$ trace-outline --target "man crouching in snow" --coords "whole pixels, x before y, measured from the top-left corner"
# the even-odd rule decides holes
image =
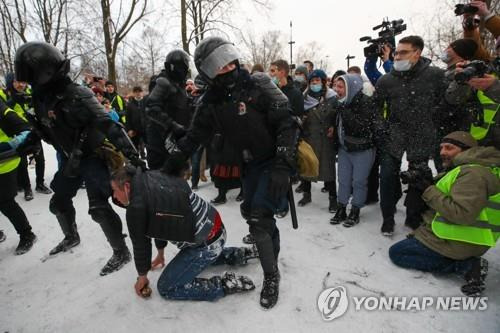
[[[149,282],[147,275],[149,270],[165,264],[164,249],[168,241],[176,245],[181,251],[170,261],[159,278],[157,286],[160,294],[167,299],[212,301],[230,294],[252,290],[256,287],[247,276],[238,276],[228,271],[222,276],[214,276],[208,279],[196,277],[208,266],[215,264],[244,265],[248,259],[258,257],[256,248],[224,247],[226,239],[226,232],[219,214],[215,208],[192,192],[185,180],[167,175],[159,171],[145,171],[128,165],[114,172],[111,183],[114,199],[126,207],[126,219],[132,243],[136,268],[139,275],[135,284],[135,290],[138,295],[145,297],[150,296],[146,292]],[[152,250],[151,239],[154,238],[158,253],[155,259],[151,262]]]

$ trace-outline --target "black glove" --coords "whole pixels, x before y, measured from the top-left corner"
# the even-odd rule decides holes
[[[169,154],[163,166],[162,171],[167,174],[173,176],[178,177],[182,177],[184,173],[189,167],[188,163],[187,161],[189,157],[184,153],[178,150]]]
[[[37,154],[40,150],[41,146],[40,145],[41,141],[39,136],[33,131],[31,131],[23,142],[18,146],[16,150],[20,155]]]
[[[172,138],[175,142],[176,141],[185,135],[187,131],[186,130],[183,126],[179,124],[174,121],[171,126]]]
[[[130,164],[131,164],[136,167],[141,168],[144,172],[147,168],[146,162],[141,159],[140,158],[138,154],[135,153],[128,157]]]
[[[278,202],[281,198],[285,197],[289,189],[290,173],[290,169],[286,163],[279,161],[281,162],[276,162],[271,171],[269,185],[269,194],[271,198],[274,202]]]
[[[409,185],[420,191],[423,193],[429,186],[433,185],[432,175],[431,178],[427,177],[422,178],[417,182],[414,184]]]

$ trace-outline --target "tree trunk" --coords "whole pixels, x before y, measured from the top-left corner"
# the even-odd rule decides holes
[[[187,17],[186,0],[181,0],[181,33],[183,50],[189,54],[189,42],[187,36]]]
[[[108,79],[114,82],[116,81],[116,77],[114,55],[112,44],[111,35],[111,26],[110,28],[111,21],[110,4],[108,0],[101,0],[101,6],[103,17],[102,15],[103,23],[103,28],[105,49],[107,64],[108,73],[107,75]]]

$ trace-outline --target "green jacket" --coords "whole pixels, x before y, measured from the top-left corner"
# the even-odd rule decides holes
[[[429,208],[423,215],[424,224],[415,231],[415,237],[426,246],[446,257],[458,260],[463,260],[475,256],[482,256],[490,247],[456,241],[440,239],[434,234],[431,228],[431,223],[437,211],[448,220],[456,224],[474,225],[479,212],[486,206],[488,197],[500,192],[500,180],[488,169],[471,166],[467,164],[477,164],[488,167],[495,166],[500,166],[500,151],[492,147],[477,147],[471,148],[456,156],[453,162],[453,166],[462,166],[461,171],[456,179],[449,196],[445,195],[434,186],[427,187],[422,196]],[[445,175],[439,174],[438,178]]]

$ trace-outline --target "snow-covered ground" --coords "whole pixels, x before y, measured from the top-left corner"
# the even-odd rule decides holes
[[[500,332],[500,260],[498,247],[485,254],[490,266],[487,284],[488,309],[484,311],[439,311],[432,309],[421,311],[357,311],[351,303],[345,315],[330,322],[324,321],[317,307],[317,297],[325,287],[344,286],[350,296],[376,296],[380,294],[399,296],[460,296],[461,279],[457,277],[446,277],[398,268],[391,263],[388,257],[388,248],[410,231],[403,226],[403,206],[398,207],[396,232],[392,240],[384,237],[379,232],[381,216],[377,205],[362,209],[361,224],[351,229],[330,225],[326,194],[319,192],[320,184],[313,184],[313,203],[303,208],[298,207],[299,229],[293,231],[289,217],[278,221],[281,233],[281,252],[279,262],[282,278],[279,301],[275,308],[265,312],[259,305],[259,294],[262,283],[262,271],[256,260],[236,271],[254,278],[257,289],[247,294],[230,296],[213,303],[182,301],[169,301],[162,299],[154,287],[152,299],[144,300],[135,295],[133,287],[136,277],[134,265],[130,263],[120,271],[105,277],[99,277],[99,271],[112,253],[99,227],[87,214],[88,205],[85,191],[81,189],[74,201],[77,211],[77,221],[82,243],[70,253],[60,255],[43,263],[39,260],[62,239],[62,234],[56,220],[48,210],[50,196],[35,193],[35,200],[26,203],[20,194],[17,199],[24,208],[39,239],[32,250],[23,256],[12,255],[18,240],[13,228],[2,214],[0,228],[7,233],[7,240],[0,245],[0,332],[9,332],[280,332]],[[248,230],[239,213],[239,205],[234,201],[237,191],[233,189],[228,196],[228,203],[219,208],[228,231],[228,245],[241,245],[241,239]],[[49,183],[56,166],[54,150],[46,146],[47,171],[46,178]],[[215,196],[214,186],[202,182],[198,194],[207,199]],[[203,275],[221,274],[226,267],[209,268]],[[148,275],[153,286],[160,273],[156,270]],[[167,249],[167,260],[175,255],[175,248],[171,245]],[[116,208],[124,222],[124,209]],[[29,170],[34,184],[34,169]]]

